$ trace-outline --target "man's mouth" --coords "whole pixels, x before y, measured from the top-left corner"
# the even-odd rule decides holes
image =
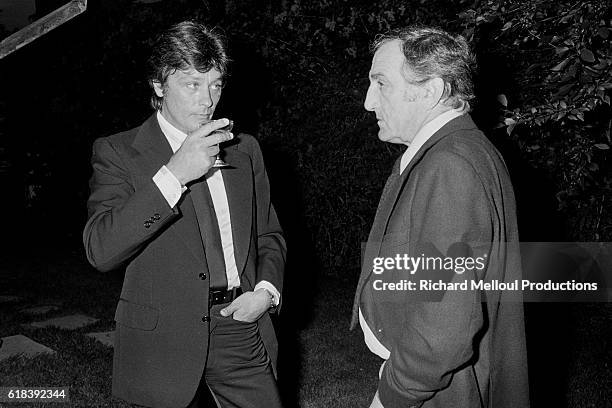
[[[202,125],[206,123],[211,121],[211,114],[205,114],[195,113],[197,114],[193,114],[200,123]]]

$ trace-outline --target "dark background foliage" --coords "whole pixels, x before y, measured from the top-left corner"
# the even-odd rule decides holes
[[[499,123],[507,125],[524,158],[537,168],[545,170],[552,181],[558,209],[569,222],[571,239],[587,241],[610,240],[610,190],[611,184],[610,161],[610,90],[612,86],[611,10],[608,1],[563,1],[555,2],[538,0],[527,2],[481,2],[478,6],[463,11],[460,15],[466,36],[496,59],[506,61],[512,86],[500,89],[498,101],[505,111]]]

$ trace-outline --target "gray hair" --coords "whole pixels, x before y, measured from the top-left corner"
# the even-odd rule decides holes
[[[444,81],[445,87],[442,97],[445,105],[455,108],[465,107],[469,109],[469,102],[475,98],[472,76],[476,66],[475,58],[465,38],[460,35],[454,36],[447,32],[438,28],[417,26],[410,26],[405,28],[399,29],[377,36],[371,47],[372,52],[376,52],[382,45],[390,41],[399,40],[405,59],[403,76],[410,83],[419,85],[433,78],[439,77]]]

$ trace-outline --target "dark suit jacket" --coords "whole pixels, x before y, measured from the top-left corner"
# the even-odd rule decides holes
[[[352,325],[356,324],[358,306],[377,338],[391,353],[383,371],[378,390],[381,401],[386,408],[404,408],[409,406],[470,408],[475,407],[529,407],[523,311],[520,295],[511,292],[455,291],[438,292],[382,291],[373,289],[375,279],[394,279],[401,277],[415,280],[428,279],[454,282],[462,279],[510,282],[521,278],[520,259],[514,197],[507,170],[499,153],[476,127],[469,116],[465,115],[449,122],[428,140],[400,176],[397,163],[383,193],[366,248],[364,263],[357,290]],[[397,253],[412,256],[456,256],[457,242],[478,249],[489,257],[486,269],[458,274],[453,271],[446,275],[432,271],[421,270],[412,275],[404,273],[372,274],[373,257],[394,257]]]
[[[91,193],[88,203],[89,218],[84,230],[84,242],[89,262],[101,272],[127,266],[121,295],[115,317],[116,323],[113,380],[113,394],[130,402],[153,407],[178,407],[187,405],[194,396],[204,369],[207,353],[209,323],[205,321],[208,314],[209,268],[192,200],[201,200],[208,210],[203,216],[212,226],[205,231],[209,235],[218,229],[206,182],[203,178],[190,186],[172,210],[151,178],[167,162],[173,153],[153,114],[143,125],[130,131],[99,139],[94,144],[92,162],[94,172],[90,183]],[[237,143],[225,149],[225,160],[234,167],[222,170],[230,209],[235,256],[243,290],[252,290],[259,281],[267,280],[281,292],[286,248],[277,217],[270,200],[269,185],[259,145],[252,136],[240,134]],[[277,355],[277,343],[269,315],[265,314],[258,322],[263,341],[275,368]]]

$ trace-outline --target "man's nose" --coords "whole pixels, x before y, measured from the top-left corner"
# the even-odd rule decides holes
[[[199,92],[198,97],[198,103],[200,106],[204,106],[208,108],[212,106],[213,102],[210,92],[209,88],[204,88]]]
[[[364,103],[364,108],[368,111],[374,111],[374,110],[376,106],[376,99],[374,90],[372,86],[370,85],[368,89]]]

